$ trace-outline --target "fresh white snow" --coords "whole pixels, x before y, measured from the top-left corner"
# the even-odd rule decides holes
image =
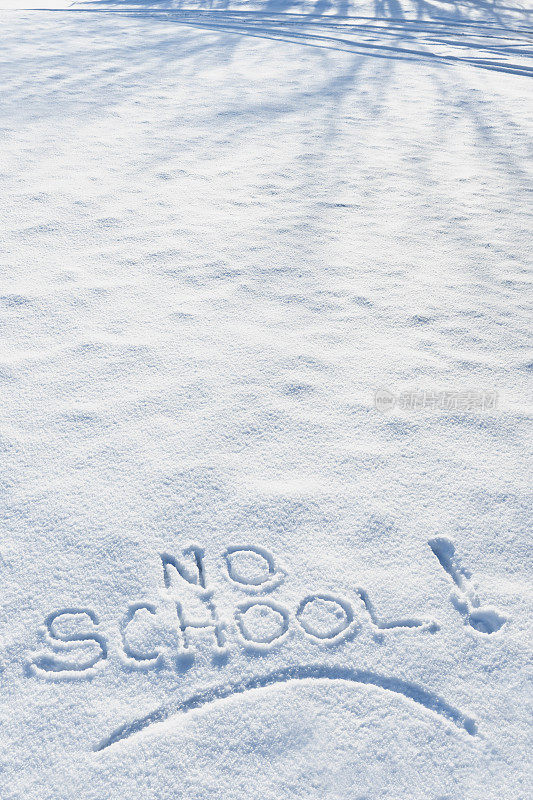
[[[240,2],[1,0],[0,67],[0,487],[0,799],[17,800],[525,800],[531,796],[531,257],[531,172],[533,4],[524,0],[344,0]]]

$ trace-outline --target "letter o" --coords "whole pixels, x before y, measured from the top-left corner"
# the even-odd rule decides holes
[[[296,612],[296,618],[305,633],[315,638],[323,640],[332,640],[344,633],[353,621],[354,617],[353,607],[344,599],[327,594],[316,594],[309,595],[302,600]],[[326,630],[319,630],[318,626],[301,618],[304,613],[311,605],[318,603],[324,604],[329,603],[334,604],[338,607],[337,611],[332,610],[327,612],[334,615],[336,619],[333,625]]]
[[[271,644],[283,637],[289,627],[289,611],[279,604],[266,600],[264,601],[252,601],[241,604],[236,610],[235,615],[235,619],[240,633],[243,639],[254,644],[265,645]],[[265,615],[272,611],[271,618],[274,614],[278,617],[277,622],[279,629],[275,635],[267,634],[254,638],[251,634],[247,627],[245,617],[253,608],[261,608],[267,610],[262,613]]]

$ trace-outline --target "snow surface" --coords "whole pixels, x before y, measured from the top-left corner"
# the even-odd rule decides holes
[[[1,406],[0,797],[4,800],[293,800],[524,800],[531,796],[531,715],[530,374],[530,158],[533,9],[531,3],[405,0],[289,2],[62,2],[1,0]]]

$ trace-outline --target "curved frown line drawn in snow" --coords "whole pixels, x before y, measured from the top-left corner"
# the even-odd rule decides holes
[[[236,683],[226,683],[195,694],[184,700],[169,703],[156,709],[143,717],[134,720],[119,727],[95,746],[93,751],[100,752],[138,733],[153,724],[165,721],[173,716],[186,713],[233,696],[268,687],[280,683],[294,683],[313,680],[323,680],[342,681],[375,687],[381,690],[399,695],[454,724],[458,729],[472,736],[478,734],[476,721],[448,703],[436,694],[417,685],[397,678],[384,676],[370,671],[337,666],[319,665],[305,665],[281,669],[262,675],[258,675]]]

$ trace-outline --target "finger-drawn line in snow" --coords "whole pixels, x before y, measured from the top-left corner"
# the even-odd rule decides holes
[[[439,623],[433,620],[422,620],[412,617],[408,617],[392,621],[381,620],[378,616],[373,604],[370,599],[368,592],[363,588],[359,586],[356,590],[374,626],[381,630],[386,630],[398,628],[422,628],[432,633],[437,632],[440,628]]]
[[[364,631],[366,616],[374,631],[374,638],[383,640],[390,632],[423,635],[441,630],[439,622],[411,615],[388,621],[379,615],[366,589],[356,586],[353,593],[361,600],[360,607],[346,596],[326,590],[306,592],[294,605],[263,597],[264,593],[278,590],[288,574],[275,556],[265,548],[254,544],[231,545],[220,554],[219,570],[233,591],[255,595],[246,601],[235,600],[232,612],[222,600],[220,580],[207,581],[204,548],[190,543],[177,550],[160,552],[163,584],[156,599],[145,598],[129,603],[114,632],[102,630],[95,611],[82,607],[60,609],[47,616],[39,633],[49,649],[32,654],[26,662],[26,674],[54,681],[91,679],[117,656],[124,667],[135,670],[174,669],[181,673],[192,665],[198,654],[210,651],[214,663],[226,662],[237,645],[255,655],[267,653],[302,635],[312,648],[339,647]],[[504,619],[492,610],[479,607],[479,601],[465,594],[451,599],[478,632],[492,633]],[[432,547],[458,587],[465,591],[469,573],[449,558],[447,539],[431,540]],[[469,601],[472,607],[462,608]]]
[[[214,663],[226,662],[236,646],[255,655],[264,654],[303,636],[311,648],[340,647],[370,626],[375,640],[384,641],[390,632],[411,636],[433,634],[440,630],[439,622],[410,614],[396,619],[384,619],[377,611],[366,589],[355,586],[354,593],[361,601],[359,606],[347,597],[327,590],[306,592],[293,604],[286,605],[263,595],[279,588],[288,574],[271,552],[258,545],[232,545],[219,555],[219,569],[233,591],[255,595],[244,601],[235,599],[232,610],[219,594],[224,588],[216,578],[207,582],[204,549],[196,544],[186,544],[180,551],[160,553],[163,583],[155,600],[143,599],[129,604],[113,633],[102,630],[96,612],[85,607],[60,609],[47,616],[39,632],[47,647],[26,660],[26,674],[54,681],[94,678],[116,655],[127,669],[144,670],[164,668],[181,672],[192,665],[198,654],[210,652]],[[450,599],[467,624],[483,635],[495,633],[507,619],[493,608],[482,607],[476,592],[470,586],[471,574],[459,563],[453,544],[445,537],[429,540],[431,549],[457,589]]]
[[[309,594],[300,602],[295,615],[296,619],[309,638],[336,644],[347,637],[355,628],[354,611],[350,603],[343,597],[329,593]]]
[[[475,720],[448,703],[436,694],[417,685],[397,678],[384,676],[370,671],[337,666],[319,665],[304,665],[304,666],[284,668],[262,675],[258,675],[239,682],[223,684],[192,695],[189,698],[162,706],[142,717],[120,726],[96,745],[93,751],[100,752],[138,733],[153,724],[165,721],[172,716],[185,713],[224,699],[250,691],[265,688],[275,684],[317,680],[345,681],[370,686],[402,696],[452,723],[459,729],[474,737],[477,733],[477,724]]]
[[[180,576],[190,584],[198,587],[199,590],[206,590],[206,577],[204,563],[204,550],[197,545],[191,544],[182,550],[184,556],[189,556],[191,561],[191,565],[184,564],[182,560],[169,553],[162,553],[161,558],[163,569],[165,588],[170,589],[172,584],[172,578],[171,567]]]
[[[220,621],[215,605],[210,598],[206,598],[205,604],[209,614],[209,620],[196,620],[190,619],[181,602],[176,602],[176,610],[179,622],[179,626],[183,641],[184,649],[187,653],[191,650],[190,630],[208,630],[213,633],[217,649],[223,649],[226,641],[224,627],[224,623]]]
[[[247,646],[255,650],[267,650],[270,645],[283,639],[289,630],[290,620],[289,612],[281,604],[271,600],[249,600],[239,604],[235,612],[235,619],[239,633]],[[258,616],[263,624],[258,626]],[[254,627],[260,627],[259,632],[254,631]]]
[[[34,654],[28,665],[30,673],[42,675],[59,676],[67,679],[75,677],[85,672],[92,673],[92,669],[100,662],[107,660],[108,656],[108,649],[105,637],[97,631],[99,620],[97,615],[91,608],[82,608],[66,607],[52,612],[45,618],[41,636],[49,647],[53,650],[53,654],[43,651]],[[90,645],[94,652],[93,644],[97,646],[98,651],[86,656],[83,661],[76,661],[76,656],[86,655],[86,645]],[[68,625],[76,628],[82,618],[89,630],[69,630]],[[61,653],[67,654],[67,658],[62,657]]]
[[[470,588],[470,582],[472,578],[470,571],[463,567],[456,553],[454,544],[447,537],[437,537],[428,541],[429,546],[444,570],[451,578],[458,589],[450,595],[450,600],[454,606],[464,619],[465,623],[481,633],[490,634],[497,632],[508,619],[493,607],[481,606],[479,597],[476,591]]]
[[[277,564],[272,554],[264,548],[256,545],[235,545],[227,548],[223,554],[226,564],[228,579],[244,591],[254,593],[263,593],[270,592],[279,586],[285,580],[286,574],[285,570]]]
[[[139,666],[144,667],[158,664],[162,658],[162,654],[160,650],[155,650],[148,652],[141,652],[130,644],[128,637],[128,628],[130,624],[134,622],[138,612],[143,612],[152,616],[157,615],[157,609],[154,604],[140,601],[130,604],[127,612],[120,624],[120,628],[122,643],[122,647],[128,664],[136,667]]]

